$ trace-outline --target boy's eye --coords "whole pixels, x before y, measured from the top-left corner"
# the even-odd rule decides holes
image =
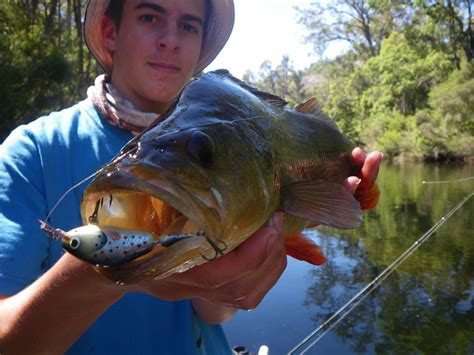
[[[153,15],[147,14],[143,15],[141,15],[139,16],[139,20],[144,22],[153,23],[158,21],[157,17]]]
[[[182,23],[180,26],[184,31],[192,33],[198,33],[198,29],[194,26],[190,24],[186,23]]]

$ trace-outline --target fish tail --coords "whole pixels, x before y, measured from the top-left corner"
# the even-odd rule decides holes
[[[312,241],[306,237],[302,235],[295,236],[285,236],[285,247],[287,255],[291,256],[291,257],[308,262],[314,265],[322,265],[326,260],[324,255],[319,246]]]
[[[358,200],[360,204],[360,208],[363,210],[369,210],[375,208],[378,202],[380,194],[380,190],[376,184],[365,179],[362,180],[356,191],[354,196]]]

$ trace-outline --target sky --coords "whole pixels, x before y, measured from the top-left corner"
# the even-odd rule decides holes
[[[266,60],[270,60],[274,68],[280,63],[283,55],[289,55],[295,69],[304,69],[317,60],[312,54],[312,45],[302,43],[307,30],[297,22],[297,12],[293,7],[297,6],[303,8],[308,7],[313,0],[234,0],[236,16],[233,32],[225,47],[205,71],[226,68],[235,76],[241,77],[248,69],[257,74],[261,64]]]

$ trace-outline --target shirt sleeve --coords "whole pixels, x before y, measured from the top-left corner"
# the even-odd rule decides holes
[[[45,271],[46,267],[50,242],[40,230],[37,220],[45,218],[46,205],[44,195],[44,189],[42,163],[34,136],[24,125],[14,130],[0,146],[0,294],[7,295],[16,293],[38,278]]]

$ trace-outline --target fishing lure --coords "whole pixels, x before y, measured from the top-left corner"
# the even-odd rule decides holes
[[[156,241],[150,233],[129,230],[116,227],[100,227],[94,224],[90,224],[73,229],[67,232],[52,227],[44,221],[38,220],[41,230],[50,238],[54,240],[61,240],[62,246],[66,251],[86,262],[99,266],[116,266],[139,257],[148,253],[156,246],[168,247],[181,240],[193,237],[207,237],[205,233],[201,231],[190,234],[170,234],[162,236]]]

